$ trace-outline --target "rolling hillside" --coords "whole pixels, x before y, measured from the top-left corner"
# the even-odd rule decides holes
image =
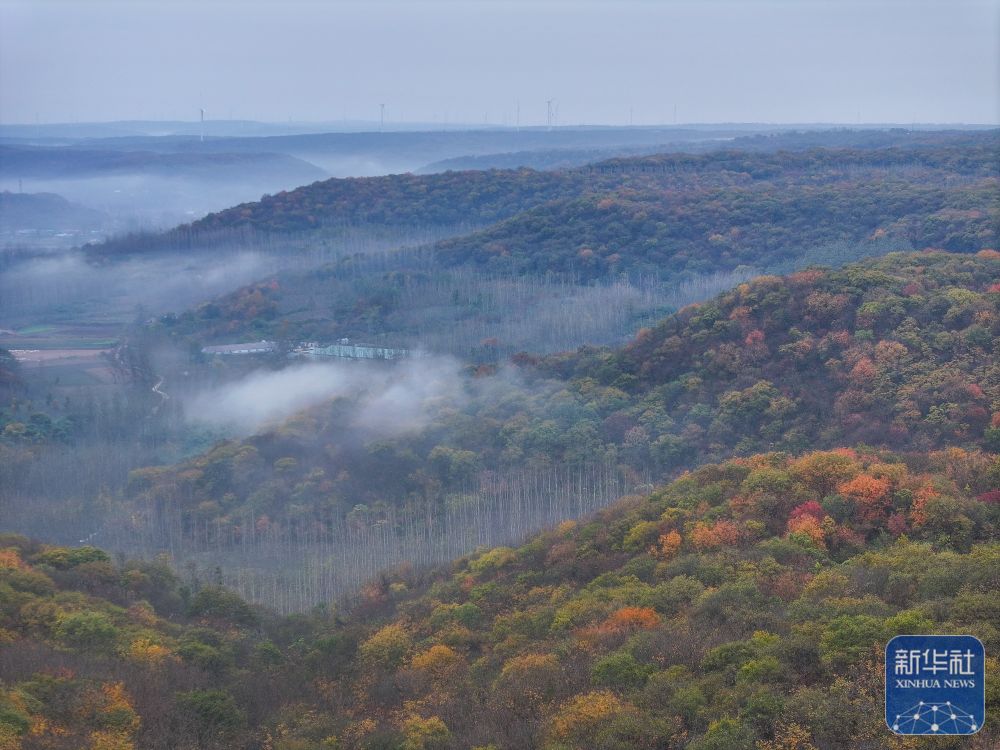
[[[688,306],[620,349],[591,347],[545,358],[515,356],[516,371],[483,369],[450,385],[444,400],[433,391],[419,402],[424,420],[418,428],[387,436],[375,431],[359,440],[354,426],[363,422],[368,397],[362,389],[245,440],[225,440],[203,454],[177,465],[135,470],[120,504],[130,511],[110,518],[102,531],[122,544],[210,552],[237,551],[246,562],[296,540],[341,555],[341,567],[332,572],[301,563],[300,601],[348,589],[353,576],[373,573],[406,542],[414,558],[429,562],[458,554],[476,538],[504,544],[558,514],[572,514],[578,487],[589,486],[598,505],[630,487],[660,481],[703,462],[772,451],[795,453],[861,443],[899,451],[1000,448],[1000,377],[994,352],[1000,331],[1000,260],[994,252],[973,255],[934,253],[891,255],[834,271],[810,270],[783,277],[761,277],[703,304]],[[32,447],[7,441],[12,463]],[[531,505],[546,496],[553,507]],[[537,483],[550,476],[548,491]]]
[[[600,750],[829,750],[900,747],[881,723],[881,648],[897,633],[960,632],[976,634],[992,655],[1000,645],[996,599],[1000,508],[1000,370],[1000,253],[895,253],[842,267],[759,277],[642,330],[625,347],[586,347],[559,355],[515,357],[511,368],[478,368],[425,393],[420,424],[402,432],[379,432],[365,387],[242,440],[225,440],[191,460],[133,471],[123,494],[103,493],[85,511],[106,544],[143,551],[147,561],[117,560],[93,547],[61,548],[6,534],[0,541],[0,748],[167,748]],[[73,442],[75,425],[2,414],[0,458],[13,488],[48,442]],[[1000,700],[995,657],[990,657],[986,728],[962,746],[983,750],[996,746]],[[258,610],[232,590],[272,607]]]
[[[237,154],[229,153],[160,153],[152,151],[130,151],[67,146],[55,147],[0,145],[0,165],[5,175],[11,178],[31,178],[36,180],[79,179],[112,175],[133,174],[167,177],[193,177],[216,180],[232,179],[240,175],[277,174],[286,179],[295,179],[304,182],[323,176],[324,171],[302,160],[282,154],[270,153]]]
[[[98,229],[110,222],[110,218],[100,212],[68,201],[59,195],[48,193],[24,194],[2,191],[0,195],[0,233],[12,233],[21,230],[67,230]]]
[[[96,256],[194,247],[230,240],[320,237],[332,227],[484,227],[554,201],[555,206],[590,197],[636,202],[644,200],[655,213],[686,197],[693,202],[713,189],[732,188],[757,191],[774,199],[782,192],[869,182],[887,195],[897,189],[932,187],[958,191],[995,189],[998,149],[994,133],[972,135],[960,135],[960,145],[943,144],[918,148],[856,149],[817,149],[771,153],[723,151],[700,155],[677,153],[615,160],[564,171],[498,170],[326,180],[234,207],[163,234],[122,238],[89,249]],[[985,199],[991,211],[991,230],[995,232],[995,200]],[[897,221],[914,210],[890,217]],[[934,210],[948,207],[939,201]]]
[[[285,272],[191,310],[165,317],[169,336],[214,344],[242,336],[300,340],[373,339],[406,349],[417,345],[482,364],[521,350],[547,353],[587,343],[620,343],[633,331],[693,299],[703,298],[754,274],[790,272],[813,265],[837,266],[886,252],[930,248],[969,253],[997,247],[1000,227],[996,136],[987,132],[950,146],[952,136],[914,148],[674,154],[615,160],[563,172],[493,171],[326,181],[221,212],[165,235],[126,238],[88,249],[96,255],[176,246],[203,254],[216,242],[240,247],[257,242],[288,259],[323,248],[333,262]],[[350,245],[378,225],[377,246]],[[612,310],[623,314],[583,326],[578,323]],[[686,285],[701,289],[701,297],[683,298]],[[551,320],[547,330],[532,323]]]
[[[621,750],[675,748],[739,750],[893,748],[900,744],[884,727],[879,706],[883,645],[897,633],[964,632],[983,639],[988,655],[1000,646],[996,602],[1000,473],[997,457],[960,449],[900,455],[863,448],[801,454],[770,453],[702,467],[648,496],[628,498],[592,517],[563,523],[520,546],[484,550],[431,573],[404,569],[372,581],[350,612],[273,619],[206,581],[181,584],[165,565],[154,563],[115,564],[100,550],[54,548],[9,535],[0,539],[0,635],[8,646],[0,652],[0,739],[6,748],[317,748]],[[961,745],[982,750],[997,743],[1000,700],[996,657],[988,657],[986,728]]]
[[[937,248],[960,252],[972,252],[997,245],[999,208],[996,180],[985,180],[961,189],[930,187],[902,182],[843,181],[830,185],[777,189],[773,186],[679,191],[602,193],[548,203],[480,232],[437,243],[437,258],[445,265],[471,264],[489,271],[522,274],[564,273],[588,282],[619,274],[675,279],[747,266],[763,269],[803,265],[820,260],[856,261],[864,251],[865,242],[884,237],[913,248]],[[839,243],[843,248],[841,257],[813,258],[810,253]]]
[[[341,720],[337,738],[347,747],[422,747],[723,749],[897,747],[879,711],[883,645],[897,633],[969,632],[996,644],[996,605],[988,603],[997,580],[997,458],[958,450],[905,456],[842,449],[801,455],[767,454],[701,468],[648,497],[632,498],[579,523],[569,521],[517,548],[495,548],[464,559],[427,580],[402,573],[373,583],[340,635],[331,637],[331,713]],[[988,727],[966,746],[985,749],[997,741],[998,683],[990,677]]]

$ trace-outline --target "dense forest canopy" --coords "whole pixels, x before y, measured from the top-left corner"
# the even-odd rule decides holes
[[[521,168],[327,180],[226,209],[165,233],[131,235],[88,247],[77,257],[11,258],[0,311],[19,320],[0,335],[0,511],[15,533],[0,533],[0,749],[245,748],[249,750],[625,750],[826,750],[905,747],[881,725],[882,646],[898,633],[966,632],[1000,648],[996,600],[1000,503],[1000,181],[997,132],[758,135],[669,153],[639,153],[548,171]],[[176,288],[212,276],[214,292],[163,305],[134,281],[172,269]],[[399,361],[365,363],[328,360],[321,345],[344,340],[404,349]],[[987,728],[962,745],[984,750],[997,744],[1000,697],[996,657],[989,656]],[[265,353],[224,357],[205,345],[264,340]],[[228,161],[190,143],[190,161]],[[147,157],[122,145],[121,162]],[[249,140],[244,156],[265,159]]]
[[[1000,178],[996,135],[980,134],[957,146],[948,139],[918,148],[672,154],[614,160],[574,170],[543,172],[509,170],[327,181],[222,212],[170,234],[90,248],[97,254],[167,247],[176,242],[200,252],[210,251],[212,241],[263,242],[269,253],[296,259],[322,245],[328,254],[304,268],[290,269],[187,310],[162,316],[160,333],[182,347],[231,342],[243,336],[283,341],[365,339],[403,348],[421,347],[480,363],[493,363],[519,351],[546,353],[574,348],[581,343],[613,344],[690,301],[705,298],[752,275],[786,273],[813,265],[835,266],[887,252],[931,248],[964,253],[996,248],[1000,229]],[[402,232],[418,223],[431,236],[408,248],[349,249],[372,226]]]
[[[0,539],[0,633],[8,647],[1,650],[0,737],[9,747],[389,748],[788,748],[898,747],[896,738],[885,732],[880,711],[882,643],[898,633],[967,632],[982,638],[989,654],[999,646],[996,609],[1000,468],[995,456],[952,448],[940,452],[896,454],[866,448],[789,454],[769,453],[702,467],[649,496],[627,498],[592,518],[566,522],[516,548],[500,547],[467,557],[430,574],[403,570],[373,581],[350,614],[274,619],[206,580],[183,586],[165,563],[115,563],[99,549],[50,547],[9,535]],[[989,718],[968,747],[987,748],[997,742],[997,659],[988,657]]]
[[[1000,0],[801,2],[781,0],[494,0],[0,1],[0,750],[1000,750],[1000,35]]]
[[[616,492],[661,481],[702,462],[775,450],[794,453],[860,443],[897,450],[939,450],[950,446],[992,451],[1000,447],[1000,375],[994,353],[1000,330],[1000,256],[986,250],[975,255],[940,253],[895,254],[834,270],[812,269],[781,277],[761,276],[703,303],[690,305],[618,348],[584,347],[575,352],[545,357],[518,355],[514,367],[483,367],[453,372],[424,365],[391,370],[389,392],[414,392],[418,419],[403,430],[371,428],[372,405],[382,403],[375,370],[370,383],[246,438],[229,439],[177,464],[134,469],[120,492],[104,494],[89,506],[91,527],[121,549],[167,549],[177,554],[234,556],[272,584],[234,574],[226,580],[248,596],[265,601],[279,595],[259,562],[290,545],[340,556],[336,572],[303,561],[294,597],[281,593],[281,608],[293,608],[341,594],[408,548],[413,559],[437,563],[485,541],[501,544],[580,509],[579,493],[586,485],[589,503],[609,502]],[[54,441],[73,441],[74,424],[8,415],[0,444],[14,497],[33,492],[26,468]],[[63,511],[81,507],[68,498]]]
[[[845,181],[826,186],[797,186],[793,189],[755,186],[697,190],[631,191],[595,195],[544,204],[487,230],[437,243],[438,256],[447,266],[465,263],[522,273],[563,272],[588,281],[622,273],[670,279],[743,266],[769,267],[806,260],[811,249],[835,242],[858,243],[888,235],[915,248],[937,248],[966,253],[997,245],[999,181],[989,179],[961,188],[937,188],[905,181]]]
[[[704,155],[672,154],[617,159],[560,172],[540,172],[532,170],[497,170],[454,172],[425,176],[405,175],[358,179],[332,179],[217,213],[191,225],[191,232],[246,226],[273,231],[297,231],[321,222],[350,223],[369,221],[385,224],[453,223],[460,218],[476,216],[484,223],[524,209],[541,200],[550,200],[613,188],[635,188],[654,185],[669,188],[772,181],[778,185],[803,181],[818,184],[838,181],[858,172],[920,174],[927,180],[983,179],[997,176],[997,135],[985,133],[976,146],[864,151],[817,149],[769,154],[726,151]]]
[[[578,352],[544,358],[519,357],[521,375],[532,381],[521,385],[506,370],[484,371],[468,385],[469,401],[457,410],[447,406],[421,432],[369,448],[342,434],[346,404],[338,401],[244,444],[226,444],[192,463],[153,474],[137,486],[188,477],[191,504],[227,496],[234,502],[260,489],[264,471],[285,452],[300,457],[319,451],[323,474],[333,485],[326,497],[344,497],[347,503],[380,499],[402,503],[423,492],[418,474],[436,475],[425,462],[435,449],[474,450],[478,468],[502,469],[527,461],[536,468],[585,461],[587,456],[613,456],[658,477],[707,455],[719,459],[734,451],[748,453],[770,448],[785,450],[858,443],[927,449],[948,444],[998,448],[991,421],[1000,390],[994,347],[1000,331],[1000,254],[986,251],[975,256],[943,253],[898,254],[836,270],[809,270],[782,277],[760,277],[704,303],[691,305],[640,334],[623,349],[582,348]],[[398,484],[392,490],[372,483],[362,455],[378,448],[378,462]],[[278,483],[289,489],[321,467],[305,458]],[[290,507],[281,491],[271,499],[268,513]],[[238,473],[230,464],[240,454]]]
[[[568,201],[602,193],[624,198],[636,190],[663,197],[664,191],[708,190],[726,187],[753,187],[764,190],[825,185],[866,180],[890,185],[897,182],[948,187],[973,185],[998,178],[998,149],[996,133],[956,134],[954,146],[946,136],[940,144],[909,148],[853,149],[847,148],[773,152],[721,151],[704,154],[676,153],[616,159],[572,169],[545,172],[526,169],[447,172],[427,175],[403,174],[369,178],[331,179],[273,195],[219,212],[161,235],[131,236],[92,247],[90,253],[99,256],[187,247],[239,237],[266,241],[312,233],[321,236],[325,227],[378,225],[411,227],[489,225],[552,201]]]

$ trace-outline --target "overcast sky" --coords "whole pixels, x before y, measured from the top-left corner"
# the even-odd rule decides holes
[[[377,119],[379,103],[386,103],[386,120],[513,123],[519,101],[521,124],[544,124],[547,98],[557,103],[559,124],[608,123],[657,124],[679,122],[884,122],[997,123],[1000,119],[1000,0],[645,0],[494,2],[428,0],[297,2],[248,2],[244,0],[0,0],[0,123],[55,122],[131,119],[197,119],[199,106],[212,118],[313,121]]]

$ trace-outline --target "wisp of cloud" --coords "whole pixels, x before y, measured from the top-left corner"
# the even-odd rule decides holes
[[[257,371],[234,383],[204,391],[191,398],[184,406],[190,422],[236,434],[250,434],[276,424],[298,412],[338,397],[351,397],[358,402],[352,425],[363,431],[388,436],[420,428],[440,405],[459,406],[465,398],[457,361],[447,357],[421,357],[394,364],[357,362],[312,362],[274,371]]]

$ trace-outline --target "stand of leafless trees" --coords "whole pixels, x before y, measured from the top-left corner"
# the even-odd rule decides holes
[[[482,548],[517,543],[541,529],[594,512],[630,491],[630,483],[616,466],[603,462],[587,465],[513,471],[506,473],[484,472],[463,491],[409,507],[357,508],[346,517],[332,513],[282,524],[251,514],[225,525],[218,521],[190,525],[174,504],[152,502],[127,524],[108,526],[104,532],[105,543],[133,555],[146,556],[167,552],[178,567],[204,582],[216,581],[236,589],[245,598],[286,614],[350,597],[380,572],[402,565],[424,567],[443,563]]]

